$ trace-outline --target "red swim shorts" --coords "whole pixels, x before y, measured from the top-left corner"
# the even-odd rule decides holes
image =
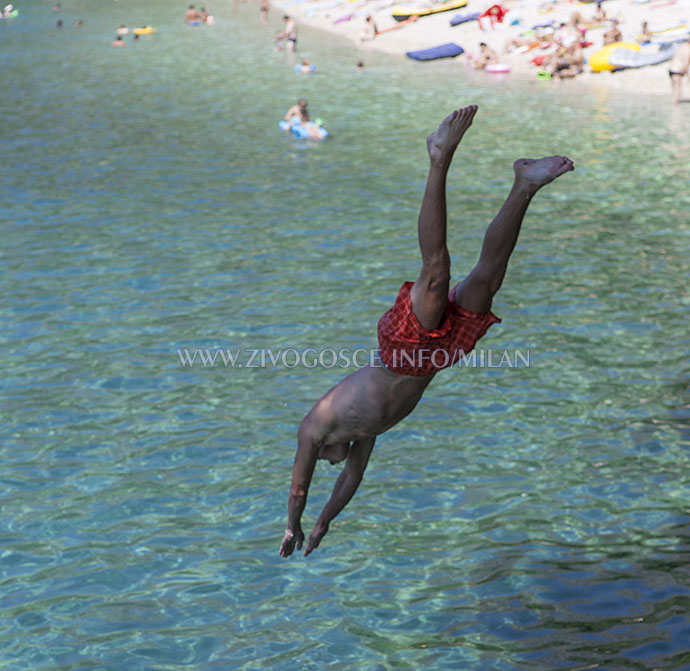
[[[428,376],[459,362],[462,355],[473,350],[477,342],[486,332],[491,325],[502,321],[491,312],[479,313],[467,310],[456,304],[449,296],[441,326],[437,329],[429,331],[422,327],[412,309],[410,294],[414,282],[404,282],[392,308],[385,312],[378,323],[378,336],[381,358],[385,366],[393,372],[410,376]]]

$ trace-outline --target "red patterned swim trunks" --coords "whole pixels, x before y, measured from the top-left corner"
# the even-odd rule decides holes
[[[477,342],[486,332],[491,325],[502,321],[491,312],[479,313],[467,310],[459,306],[449,296],[441,325],[438,329],[428,331],[422,327],[412,309],[410,294],[414,282],[404,282],[392,308],[383,314],[378,324],[378,336],[381,358],[385,366],[393,372],[410,376],[428,376],[459,362],[461,357],[473,350]]]

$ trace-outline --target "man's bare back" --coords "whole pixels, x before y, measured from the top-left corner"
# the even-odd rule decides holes
[[[537,160],[519,158],[514,164],[515,182],[506,202],[488,229],[478,264],[449,294],[450,261],[446,246],[445,178],[457,146],[472,122],[478,107],[472,105],[452,112],[426,140],[431,164],[419,218],[419,240],[423,262],[420,276],[411,288],[404,285],[395,306],[382,319],[396,308],[412,310],[407,319],[423,336],[453,335],[445,327],[450,312],[455,320],[486,320],[489,325],[498,319],[489,320],[491,302],[503,279],[509,257],[515,245],[521,222],[530,200],[540,187],[573,168],[572,162],[565,157],[555,156]],[[327,532],[330,522],[350,500],[359,485],[377,436],[394,426],[413,411],[436,372],[412,370],[405,374],[393,371],[393,364],[386,367],[368,366],[352,373],[325,394],[302,421],[298,434],[298,446],[288,504],[288,519],[279,554],[286,558],[302,546],[305,537],[301,527],[301,516],[306,504],[308,490],[317,459],[326,459],[333,463],[348,460],[309,538],[304,555],[314,551]]]

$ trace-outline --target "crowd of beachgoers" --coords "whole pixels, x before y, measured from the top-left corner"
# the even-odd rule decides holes
[[[597,74],[597,84],[637,92],[665,94],[674,104],[682,101],[683,85],[690,70],[690,0],[598,0],[594,2],[577,2],[573,0],[509,0],[499,3],[483,0],[409,0],[409,5],[394,5],[395,0],[272,0],[233,0],[235,4],[254,1],[258,6],[258,23],[268,26],[270,12],[279,15],[271,20],[281,28],[275,32],[273,47],[276,51],[300,52],[304,47],[298,45],[298,26],[302,23],[340,34],[356,43],[358,68],[363,69],[364,53],[372,50],[409,56],[424,61],[453,57],[468,69],[485,71],[488,76],[534,76],[541,80],[588,79]],[[157,31],[151,26],[131,28],[122,24],[114,30],[113,47],[121,47]],[[180,16],[190,27],[215,24],[215,17],[203,7],[196,8],[193,4],[179,9]],[[305,75],[316,70],[309,58],[300,57],[296,69]],[[8,3],[0,13],[0,18],[13,19],[19,15],[16,7]],[[59,2],[52,7],[59,14],[63,5]],[[63,28],[63,20],[58,18],[56,28]]]
[[[541,80],[587,79],[592,74],[615,73],[615,78],[599,77],[598,81],[612,87],[668,95],[674,103],[680,101],[682,80],[687,76],[690,63],[690,0],[603,0],[596,2],[513,0],[498,4],[487,0],[461,0],[435,3],[422,0],[409,0],[409,5],[394,5],[392,0],[275,0],[274,5],[282,14],[287,13],[298,21],[337,33],[353,41],[361,52],[372,50],[406,55],[423,60],[453,57],[468,68],[505,76],[510,72],[537,77]]]

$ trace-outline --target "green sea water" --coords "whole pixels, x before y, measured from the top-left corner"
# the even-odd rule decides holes
[[[0,366],[0,668],[37,671],[316,670],[690,669],[688,310],[690,104],[672,109],[667,99],[511,77],[489,80],[453,61],[423,64],[356,50],[339,39],[302,27],[297,56],[309,56],[318,70],[310,77],[295,74],[290,54],[273,52],[273,35],[282,22],[275,8],[262,28],[257,3],[207,5],[217,19],[213,27],[187,28],[182,21],[185,4],[65,0],[59,14],[44,0],[19,5],[19,18],[0,22]],[[493,311],[503,319],[479,344],[483,349],[529,352],[529,366],[451,369],[437,376],[414,414],[379,439],[361,488],[312,556],[278,557],[298,424],[315,400],[348,371],[329,366],[247,366],[248,350],[376,348],[375,325],[403,281],[417,277],[416,223],[426,172],[425,137],[452,108],[471,103],[481,106],[448,178],[449,242],[456,279],[474,264],[484,230],[509,190],[514,158],[557,153],[572,157],[577,168],[537,195]],[[286,108],[302,95],[332,133],[322,144],[295,140],[277,128]],[[338,468],[318,464],[304,521],[307,533],[329,494]],[[239,366],[182,366],[178,350],[241,350]],[[118,24],[156,26],[157,33],[121,49],[108,47]]]

